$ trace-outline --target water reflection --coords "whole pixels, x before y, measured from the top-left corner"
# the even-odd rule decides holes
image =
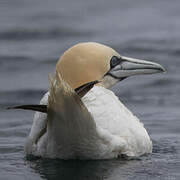
[[[129,162],[133,164],[133,161],[121,160],[113,160],[93,161],[88,161],[72,160],[68,161],[60,160],[40,159],[33,159],[27,161],[27,162],[30,167],[36,172],[40,174],[42,178],[47,179],[55,180],[60,179],[66,180],[73,179],[80,180],[89,179],[100,180],[105,179],[109,179],[112,175],[115,169],[120,168],[125,170]]]
[[[169,139],[163,140],[159,139],[159,141],[153,141],[154,146],[153,147],[153,153],[148,155],[144,156],[131,160],[124,159],[106,160],[87,161],[75,160],[67,160],[69,161],[61,160],[43,159],[39,158],[31,157],[26,158],[26,162],[29,167],[43,179],[52,180],[62,179],[65,180],[73,179],[78,180],[89,180],[93,179],[94,180],[111,179],[115,180],[120,178],[124,180],[128,179],[138,180],[162,178],[165,179],[169,179],[172,177],[172,173],[180,164],[176,155],[180,154],[179,142]],[[163,178],[165,173],[167,177]]]

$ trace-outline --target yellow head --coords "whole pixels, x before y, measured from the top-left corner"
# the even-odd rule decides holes
[[[126,77],[137,74],[150,74],[154,73],[165,70],[158,64],[146,61],[129,58],[119,55],[116,51],[109,47],[98,43],[92,42],[88,42],[86,43],[80,43],[72,47],[66,51],[64,53],[60,58],[56,66],[56,71],[60,72],[63,79],[74,89],[86,83],[97,80],[102,80],[102,82],[106,80],[110,81],[115,80],[114,82],[124,79]],[[135,69],[132,68],[134,64]],[[110,76],[112,78],[106,78]]]

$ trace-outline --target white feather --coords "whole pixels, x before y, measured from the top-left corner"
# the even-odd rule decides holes
[[[25,147],[25,153],[45,157],[67,159],[72,159],[76,158],[81,159],[105,159],[116,158],[122,154],[132,157],[142,155],[146,153],[151,153],[152,149],[152,143],[144,126],[120,101],[116,95],[111,91],[105,88],[99,86],[95,86],[81,99],[88,110],[89,111],[84,110],[82,106],[73,99],[74,95],[73,96],[65,94],[63,96],[59,94],[59,101],[68,100],[68,102],[61,104],[61,108],[58,113],[56,108],[55,118],[49,119],[45,114],[38,112],[35,113],[33,125]],[[41,129],[45,127],[50,119],[53,123],[52,127],[48,124],[47,132],[41,137],[37,143],[35,142]],[[42,99],[40,104],[48,104],[48,97],[49,93],[46,93]],[[87,119],[92,121],[90,124]],[[62,112],[64,118],[62,120]]]

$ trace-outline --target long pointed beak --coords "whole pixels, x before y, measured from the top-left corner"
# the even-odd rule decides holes
[[[148,74],[160,73],[165,72],[165,70],[160,64],[148,61],[131,58],[123,56],[121,56],[121,60],[120,64],[119,64],[110,70],[108,74],[109,74],[115,78],[120,79],[122,79],[131,76],[135,75]]]

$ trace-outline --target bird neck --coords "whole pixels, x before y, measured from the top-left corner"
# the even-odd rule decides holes
[[[102,86],[108,89],[110,88],[118,82],[119,80],[112,77],[108,75],[107,75],[103,77],[101,81],[98,85]]]

